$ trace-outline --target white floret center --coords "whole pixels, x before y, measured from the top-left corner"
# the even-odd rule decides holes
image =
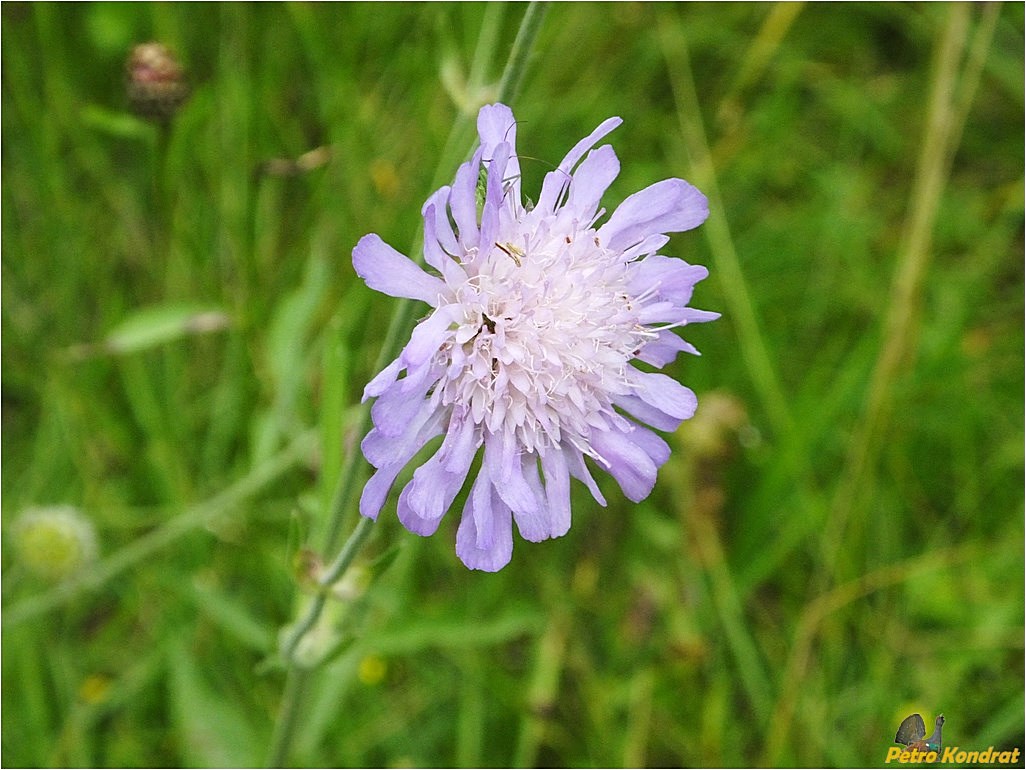
[[[613,412],[611,398],[631,390],[626,367],[639,350],[654,334],[639,323],[636,304],[627,293],[627,266],[618,255],[600,247],[592,230],[533,243],[526,239],[496,242],[482,260],[474,258],[475,272],[454,294],[462,313],[438,355],[445,368],[436,396],[444,404],[468,404],[473,421],[492,433],[512,432],[518,444],[530,453],[566,441],[583,448],[591,427],[606,428]]]

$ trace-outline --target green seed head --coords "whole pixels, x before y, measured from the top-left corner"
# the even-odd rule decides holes
[[[98,553],[98,547],[95,529],[91,521],[71,505],[27,509],[15,522],[12,534],[20,562],[28,571],[47,580],[58,581],[71,575],[94,561]]]

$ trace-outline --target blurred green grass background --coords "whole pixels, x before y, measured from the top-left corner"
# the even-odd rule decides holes
[[[290,761],[299,766],[856,766],[881,764],[899,722],[909,713],[946,714],[945,743],[969,749],[1024,747],[1023,260],[1023,6],[923,4],[580,4],[550,6],[515,110],[527,194],[569,147],[610,114],[626,121],[610,138],[624,166],[605,204],[670,175],[691,179],[712,197],[713,215],[701,230],[674,237],[667,251],[712,269],[694,304],[725,316],[686,335],[704,354],[671,367],[700,397],[699,415],[670,440],[676,450],[650,499],[633,506],[606,480],[607,510],[576,489],[573,527],[567,537],[537,545],[516,540],[512,564],[496,575],[467,572],[454,556],[455,514],[428,540],[404,532],[387,506],[366,554],[398,553],[359,602],[331,604],[321,632],[339,631],[347,641],[304,690]],[[282,694],[282,671],[266,663],[300,602],[302,547],[322,542],[325,515],[343,458],[354,450],[353,415],[394,306],[354,277],[350,249],[368,231],[403,249],[417,238],[420,205],[470,148],[473,115],[497,80],[525,6],[490,4],[6,4],[2,6],[3,765],[14,766],[246,766],[264,762]],[[34,573],[14,526],[25,508],[75,504],[96,526],[100,558],[57,585]],[[187,69],[192,95],[165,132],[128,114],[123,65],[132,46],[149,39],[170,45]],[[261,173],[264,163],[328,146],[330,161],[292,177]]]

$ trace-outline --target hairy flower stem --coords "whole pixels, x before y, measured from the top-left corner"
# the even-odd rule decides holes
[[[293,655],[303,637],[319,620],[327,595],[321,592],[294,625],[281,650],[286,668],[286,683],[267,758],[267,767],[280,767],[285,765],[295,734],[297,719],[312,668],[299,668]],[[545,2],[531,2],[527,7],[502,75],[497,95],[498,101],[508,101],[515,95],[522,81],[544,14]],[[347,460],[332,499],[325,539],[324,554],[334,553],[348,513],[353,510],[363,464],[359,452],[353,451]],[[371,534],[373,523],[371,519],[361,518],[319,582],[324,589],[341,578]],[[377,362],[376,371],[396,357],[403,347],[414,310],[413,301],[402,301],[397,305]],[[356,435],[365,435],[371,423],[370,404],[361,406]],[[419,238],[410,253],[417,254],[421,251]],[[440,167],[437,176],[446,170]],[[448,159],[443,157],[443,163],[448,165]]]

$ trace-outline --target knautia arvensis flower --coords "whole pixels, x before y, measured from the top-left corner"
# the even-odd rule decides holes
[[[524,203],[515,144],[516,122],[508,106],[496,104],[483,107],[478,115],[479,150],[458,171],[452,186],[441,187],[424,204],[424,259],[434,273],[427,272],[372,233],[362,238],[353,251],[354,268],[370,287],[388,295],[424,301],[434,309],[416,326],[403,352],[365,387],[364,398],[376,398],[371,414],[374,426],[362,443],[363,454],[376,470],[363,491],[359,509],[364,516],[376,519],[400,471],[430,442],[442,436],[439,448],[417,468],[397,499],[397,514],[407,529],[422,536],[434,533],[481,456],[457,529],[456,551],[466,566],[493,572],[511,560],[513,521],[524,539],[535,542],[565,534],[571,526],[570,477],[581,480],[600,504],[606,505],[587,463],[610,473],[630,500],[641,501],[652,491],[658,469],[670,456],[668,444],[645,425],[671,432],[696,412],[694,393],[665,374],[639,369],[634,360],[660,369],[683,351],[698,353],[672,329],[715,319],[719,314],[688,307],[694,285],[708,275],[706,268],[658,254],[669,240],[666,234],[700,226],[709,213],[705,195],[682,179],[666,179],[626,198],[601,225],[600,199],[618,173],[620,164],[611,146],[592,147],[622,122],[611,117],[576,145],[545,178],[536,204]]]

